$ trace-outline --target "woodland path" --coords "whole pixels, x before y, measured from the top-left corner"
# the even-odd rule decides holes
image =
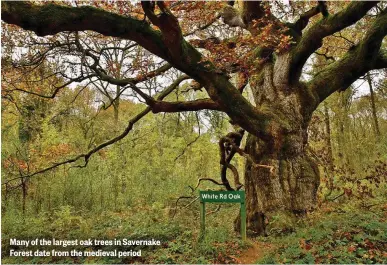
[[[251,246],[247,249],[241,252],[235,259],[239,264],[255,264],[257,260],[261,259],[262,258],[268,253],[272,251],[275,247],[275,246],[269,243],[253,241],[251,240],[250,242]]]

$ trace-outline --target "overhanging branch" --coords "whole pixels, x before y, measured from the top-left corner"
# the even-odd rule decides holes
[[[189,101],[183,101],[167,102],[159,100],[156,100],[142,91],[134,85],[131,85],[132,89],[137,93],[144,99],[146,103],[151,109],[153,113],[168,112],[175,112],[194,111],[205,110],[203,109],[212,110],[221,110],[219,104],[210,99],[200,99]]]
[[[60,166],[73,163],[84,159],[85,163],[82,167],[86,166],[91,156],[102,149],[115,143],[121,140],[129,134],[135,124],[151,111],[151,107],[148,107],[131,119],[129,121],[127,126],[123,132],[115,137],[99,145],[85,153],[77,155],[72,158],[59,162],[55,163],[50,166],[34,172],[30,174],[22,175],[22,176],[7,180],[1,184],[6,185],[10,182],[22,178],[28,178],[47,172]],[[189,79],[189,76],[183,75],[178,78],[157,97],[157,100],[162,100],[167,96],[184,80]]]
[[[182,38],[178,22],[174,16],[167,10],[158,16],[161,32],[153,29],[147,22],[109,12],[105,10],[87,6],[77,7],[60,6],[55,4],[35,5],[29,2],[18,2],[2,1],[2,19],[7,23],[15,24],[25,29],[34,31],[41,36],[51,35],[64,31],[80,31],[91,30],[107,36],[117,37],[134,41],[152,53],[167,61],[174,67],[190,76],[203,85],[211,99],[219,104],[220,108],[236,123],[251,133],[270,142],[272,138],[268,125],[274,123],[280,123],[281,119],[277,119],[274,113],[262,111],[256,108],[245,98],[241,94],[229,80],[228,76],[220,73],[212,63],[203,61],[202,55],[193,47]]]
[[[335,14],[324,17],[305,32],[302,38],[292,50],[292,66],[290,75],[294,76],[293,80],[299,80],[303,66],[307,60],[315,51],[321,47],[323,39],[324,38],[352,25],[365,16],[368,11],[375,6],[379,2],[369,1],[353,1],[343,10]]]
[[[77,31],[92,30],[107,36],[120,37],[135,41],[145,48],[153,53],[166,58],[167,56],[167,50],[157,31],[151,29],[148,23],[135,19],[108,12],[104,10],[88,6],[76,7],[70,7],[53,4],[39,5],[35,5],[30,2],[19,1],[13,2],[1,1],[2,11],[1,9],[2,20],[10,24],[14,24],[28,30],[34,31],[37,35],[42,36],[53,35],[60,32],[67,31]]]
[[[381,49],[382,42],[387,34],[387,7],[379,14],[368,31],[358,45],[349,50],[340,60],[331,64],[322,70],[309,84],[310,89],[318,96],[320,102],[336,91],[346,89],[355,81],[369,71],[374,69],[387,68],[387,60],[386,51]]]
[[[290,27],[296,31],[299,35],[302,35],[302,30],[305,29],[309,22],[310,18],[311,18],[321,13],[325,18],[329,15],[325,1],[318,1],[318,5],[312,8],[304,13],[300,15],[300,17],[295,23],[289,24],[289,28]]]

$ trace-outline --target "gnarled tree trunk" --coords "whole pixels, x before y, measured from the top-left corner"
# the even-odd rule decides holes
[[[298,148],[297,152],[291,153],[286,150],[274,151],[266,149],[262,150],[259,142],[256,137],[249,135],[247,143],[247,150],[257,163],[273,166],[275,171],[272,175],[268,169],[254,167],[250,161],[246,163],[245,173],[246,201],[248,215],[247,216],[248,228],[252,234],[260,235],[265,234],[265,217],[275,215],[279,212],[290,214],[301,214],[313,208],[316,204],[316,195],[319,184],[319,173],[316,164],[308,155],[305,150],[305,143],[297,141],[292,142]]]
[[[287,55],[283,55],[271,63],[267,63],[263,68],[261,74],[252,87],[253,97],[257,106],[264,106],[281,118],[284,127],[273,126],[269,127],[272,137],[271,141],[265,141],[249,134],[246,143],[246,151],[255,163],[248,160],[245,167],[245,181],[247,213],[247,226],[251,234],[256,235],[265,234],[265,219],[280,212],[287,215],[302,214],[316,206],[316,195],[319,184],[319,173],[317,165],[309,156],[306,151],[307,141],[307,129],[311,116],[316,104],[314,98],[302,84],[293,85],[289,79],[289,61]],[[257,166],[258,164],[271,166],[273,169]]]

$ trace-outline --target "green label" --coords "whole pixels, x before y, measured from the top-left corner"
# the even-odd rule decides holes
[[[244,203],[245,201],[245,192],[243,191],[200,191],[200,201],[203,202],[210,202],[208,203],[215,202],[236,203]]]

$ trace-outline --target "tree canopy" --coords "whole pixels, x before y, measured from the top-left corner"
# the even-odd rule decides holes
[[[230,191],[245,186],[247,195],[248,225],[255,234],[264,234],[264,218],[274,210],[285,209],[295,213],[304,213],[315,206],[320,177],[319,168],[307,150],[308,131],[314,111],[333,93],[347,90],[359,79],[374,71],[378,71],[384,80],[387,66],[386,36],[387,32],[387,8],[384,2],[370,1],[332,2],[320,1],[283,3],[276,1],[230,1],[226,2],[198,1],[87,2],[79,1],[47,2],[3,1],[1,11],[3,23],[2,39],[3,45],[2,62],[3,98],[21,110],[23,118],[20,122],[19,139],[26,142],[39,135],[39,131],[31,128],[32,123],[43,124],[42,119],[33,119],[32,112],[40,112],[43,118],[49,108],[55,108],[48,101],[60,102],[67,97],[73,97],[72,102],[85,91],[84,98],[97,92],[99,100],[77,111],[81,114],[114,109],[116,122],[108,137],[85,139],[89,143],[71,152],[64,146],[60,146],[65,158],[34,165],[33,170],[22,167],[20,175],[8,179],[6,183],[35,176],[67,164],[86,167],[91,156],[126,137],[148,113],[177,113],[194,112],[198,124],[194,126],[196,131],[226,113],[233,130],[218,138],[220,157],[220,182],[210,179]],[[129,104],[127,100],[145,105],[144,109],[131,116],[125,125],[118,124],[119,112],[126,111],[120,103]],[[238,169],[230,163],[236,153],[246,159],[244,183],[241,183]],[[227,170],[233,174],[234,185],[227,179]],[[86,121],[83,125],[86,137],[88,128]],[[246,131],[248,136],[244,144],[242,139]]]

